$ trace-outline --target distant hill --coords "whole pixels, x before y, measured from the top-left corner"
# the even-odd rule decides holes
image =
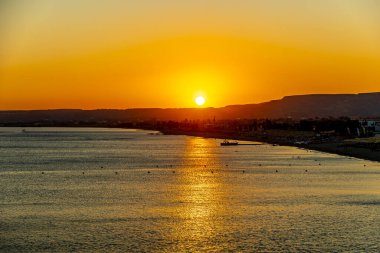
[[[364,117],[380,117],[380,92],[375,93],[349,94],[321,94],[305,95],[287,96],[281,99],[258,104],[232,105],[220,108],[206,108],[202,109],[196,108],[165,109],[153,108],[116,110],[111,109],[89,110],[70,109],[48,110],[16,111],[0,111],[0,123],[20,123],[43,122],[91,122],[114,121],[126,122],[131,121],[162,120],[206,119],[207,118],[211,119],[264,118],[284,118],[291,117],[295,119],[303,118],[326,117],[338,117],[345,116],[353,118]]]
[[[230,115],[239,115],[239,117],[246,115],[251,118],[282,118],[287,117],[298,118],[321,117],[339,117],[344,116],[357,118],[358,117],[380,117],[380,92],[375,93],[347,94],[321,94],[303,95],[287,96],[279,100],[271,100],[273,101],[258,104],[238,105],[234,105],[220,108]]]

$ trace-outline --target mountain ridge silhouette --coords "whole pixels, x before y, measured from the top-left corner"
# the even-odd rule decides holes
[[[174,120],[178,121],[188,119],[188,120],[205,119],[242,119],[265,118],[271,119],[278,118],[291,118],[296,119],[322,117],[340,117],[363,118],[380,117],[380,92],[375,92],[371,93],[347,94],[316,94],[285,96],[281,99],[255,104],[230,105],[218,108],[142,108],[120,109],[98,109],[92,110],[70,109],[28,110],[4,110],[0,111],[0,123],[19,123],[42,122],[73,122],[77,121],[84,122],[115,121],[128,122],[137,121],[160,120]]]

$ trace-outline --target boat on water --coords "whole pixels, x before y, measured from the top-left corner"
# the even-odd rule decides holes
[[[233,141],[233,142],[226,140],[225,140],[219,144],[222,146],[234,146],[240,144],[236,141]]]

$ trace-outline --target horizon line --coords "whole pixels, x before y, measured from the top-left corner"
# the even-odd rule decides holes
[[[101,110],[138,110],[159,109],[163,110],[170,109],[218,109],[233,106],[255,105],[267,103],[274,101],[279,101],[285,98],[290,97],[304,96],[333,95],[357,95],[376,94],[380,94],[380,91],[376,91],[372,92],[349,93],[319,93],[301,94],[287,95],[277,99],[274,99],[256,103],[231,104],[219,107],[191,107],[141,107],[119,108],[95,108],[91,109],[75,108],[63,108],[31,109],[0,109],[0,111],[45,111],[72,110],[90,111]]]

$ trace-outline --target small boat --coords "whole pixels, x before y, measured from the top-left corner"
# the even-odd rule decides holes
[[[231,142],[227,140],[225,140],[219,144],[222,146],[234,146],[239,144],[237,141]]]
[[[155,133],[152,132],[147,134],[150,135],[162,135],[162,133],[160,132],[153,132]]]

